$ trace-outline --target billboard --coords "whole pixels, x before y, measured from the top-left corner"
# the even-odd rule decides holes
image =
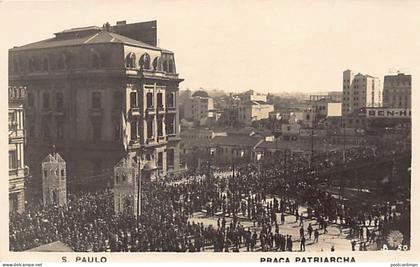
[[[369,118],[410,118],[411,120],[411,109],[405,109],[385,108],[366,108],[366,117]]]

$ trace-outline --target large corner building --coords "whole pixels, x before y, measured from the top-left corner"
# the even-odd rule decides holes
[[[113,27],[106,23],[102,28],[95,26],[71,29],[56,33],[53,38],[9,49],[9,84],[17,86],[24,86],[28,89],[25,104],[26,120],[27,160],[34,178],[41,178],[41,161],[50,151],[54,144],[58,152],[66,159],[68,171],[68,180],[73,182],[82,181],[84,186],[89,181],[101,180],[113,175],[112,168],[123,157],[127,155],[138,160],[153,161],[157,167],[159,175],[180,171],[179,142],[178,86],[181,81],[177,73],[173,52],[157,47],[157,36],[156,21],[128,24],[124,20]]]

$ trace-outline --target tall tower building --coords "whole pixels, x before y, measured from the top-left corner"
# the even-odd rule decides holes
[[[403,73],[399,73],[396,75],[386,75],[384,78],[383,101],[384,107],[394,108],[398,108],[411,109],[411,75],[407,75]]]
[[[66,161],[69,168],[68,178],[72,180],[71,186],[90,187],[97,188],[106,184],[111,184],[113,175],[112,168],[122,158],[127,156],[154,162],[159,176],[180,170],[179,153],[179,134],[178,87],[181,80],[176,71],[174,53],[156,46],[156,22],[149,22],[128,24],[123,20],[114,27],[106,24],[102,27],[95,26],[70,29],[55,33],[53,38],[9,49],[9,80],[11,85],[25,85],[28,89],[25,107],[28,151],[27,158],[35,178],[41,178],[40,159],[46,154],[53,143]]]
[[[42,182],[43,202],[44,206],[54,205],[65,206],[67,203],[67,191],[66,178],[67,176],[66,163],[58,153],[54,152],[46,156],[42,162]]]
[[[344,116],[348,114],[359,110],[364,107],[382,107],[382,94],[381,83],[379,78],[368,75],[364,75],[360,73],[354,75],[353,71],[349,70],[343,71],[343,85],[342,108],[342,115]]]

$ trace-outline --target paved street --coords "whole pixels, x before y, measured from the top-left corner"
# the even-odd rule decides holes
[[[319,228],[319,226],[315,220],[311,220],[305,219],[304,224],[306,243],[306,251],[311,252],[330,251],[332,246],[334,246],[335,251],[351,251],[351,241],[354,239],[346,238],[349,233],[349,229],[344,229],[340,235],[340,230],[337,224],[328,225],[326,234],[323,229],[319,230],[320,235],[318,243],[314,243],[313,233],[310,240],[307,231],[308,224],[311,223],[314,230]],[[287,214],[285,217],[285,224],[280,224],[280,213],[277,213],[277,222],[279,222],[279,233],[283,235],[292,235],[293,243],[293,251],[299,251],[300,247],[299,232],[300,226],[294,215]],[[209,225],[213,225],[213,227],[217,228],[217,222],[218,218],[222,219],[222,213],[215,215],[217,216],[208,217],[205,212],[195,212],[193,217],[188,219],[190,222],[203,223],[205,227]],[[251,232],[257,231],[258,234],[261,228],[250,220],[240,214],[239,219],[240,224],[246,228],[250,228]],[[304,217],[306,217],[306,207],[299,207],[299,214],[303,213]],[[229,225],[232,220],[232,217],[226,217],[226,225]],[[256,245],[257,249],[254,251],[261,251],[259,240]],[[204,251],[211,251],[214,249],[209,245]],[[239,251],[246,251],[246,247],[242,245]],[[368,250],[373,250],[373,245],[368,246]],[[267,204],[274,199],[267,199]],[[274,235],[274,226],[272,231]],[[356,248],[358,251],[358,244]]]

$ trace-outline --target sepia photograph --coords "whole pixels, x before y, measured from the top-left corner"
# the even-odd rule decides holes
[[[134,253],[139,259],[148,252],[209,253],[236,253],[250,255],[254,252],[268,253],[261,261],[272,262],[274,257],[307,255],[331,256],[326,260],[339,262],[340,253],[359,253],[359,260],[373,252],[409,254],[414,243],[411,175],[412,163],[412,73],[419,50],[418,28],[420,3],[416,1],[304,1],[111,1],[107,4],[97,1],[0,1],[0,7],[8,37],[1,46],[7,91],[8,123],[8,180],[4,178],[4,213],[6,250],[16,258],[23,252],[89,253],[100,252],[110,256],[115,252]]]

